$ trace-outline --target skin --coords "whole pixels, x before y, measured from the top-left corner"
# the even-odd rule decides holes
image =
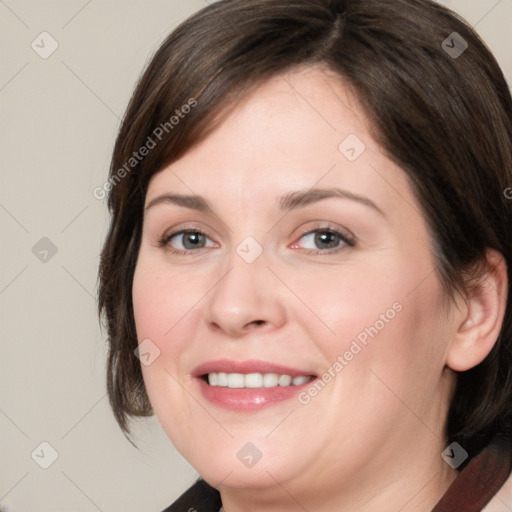
[[[388,159],[371,135],[371,125],[342,79],[320,67],[299,68],[265,82],[237,105],[214,132],[178,160],[151,178],[145,204],[165,193],[203,196],[212,208],[201,211],[170,203],[157,204],[145,212],[142,241],[133,283],[133,301],[138,340],[149,338],[159,348],[160,356],[142,372],[155,413],[172,442],[208,483],[220,490],[225,511],[374,511],[379,510],[428,511],[435,505],[457,474],[440,456],[447,444],[444,435],[445,421],[455,378],[446,361],[469,367],[485,357],[493,343],[481,343],[472,361],[460,361],[457,350],[468,342],[470,307],[463,301],[449,307],[435,269],[428,227],[402,169]],[[352,341],[397,302],[403,307],[306,406],[293,399],[252,412],[230,411],[210,403],[200,394],[192,370],[202,363],[217,359],[270,361],[321,375],[350,348]],[[379,210],[347,198],[327,198],[283,213],[278,200],[288,192],[335,186],[373,201]],[[197,229],[208,235],[207,246],[184,255],[170,252],[182,248],[183,237],[175,237],[163,247],[158,245],[162,237],[185,228]],[[326,227],[354,234],[354,246],[343,243],[330,252],[303,234]],[[349,161],[337,147],[350,134],[356,134],[367,148],[354,162]],[[247,236],[252,236],[264,250],[253,263],[246,263],[235,250]],[[236,454],[248,441],[262,451],[262,458],[251,469],[243,466]]]

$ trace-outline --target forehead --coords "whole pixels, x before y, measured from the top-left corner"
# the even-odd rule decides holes
[[[243,97],[210,135],[165,169],[153,177],[148,188],[147,202],[157,194],[171,190],[178,193],[220,197],[228,193],[239,198],[246,197],[249,192],[253,198],[258,196],[262,201],[293,189],[316,186],[342,186],[357,194],[372,191],[373,195],[384,195],[384,202],[396,200],[397,189],[407,189],[405,173],[387,158],[371,134],[372,124],[366,117],[351,90],[338,75],[321,66],[300,68],[271,78]]]

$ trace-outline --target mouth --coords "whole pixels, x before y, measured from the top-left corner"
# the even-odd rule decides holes
[[[292,377],[290,374],[266,373],[249,373],[247,374],[239,373],[212,372],[202,376],[203,380],[210,386],[227,387],[231,389],[253,389],[281,387],[298,386],[305,384],[315,377],[311,375],[301,375]]]
[[[241,412],[255,411],[265,407],[295,398],[301,389],[308,386],[318,376],[308,371],[286,367],[272,363],[260,361],[237,361],[221,360],[203,364],[193,372],[202,394],[208,401],[217,406],[234,411]]]

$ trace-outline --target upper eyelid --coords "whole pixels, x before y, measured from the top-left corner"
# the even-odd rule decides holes
[[[215,239],[206,232],[198,228],[182,228],[177,230],[173,230],[168,233],[164,233],[161,238],[162,241],[168,242],[175,237],[181,235],[188,233],[198,233],[203,235],[213,242],[216,243]]]
[[[185,232],[198,232],[207,236],[210,238],[214,238],[212,236],[214,230],[207,225],[200,223],[193,222],[187,223],[188,222],[183,222],[171,227],[164,230],[160,238],[165,238]],[[201,224],[201,226],[195,225],[196,224]]]
[[[299,241],[304,237],[312,234],[318,231],[327,231],[332,233],[336,233],[340,238],[343,244],[352,247],[356,245],[356,240],[355,236],[351,235],[349,236],[341,232],[337,229],[327,228],[314,228],[305,232],[297,238],[295,240],[292,244],[295,244]],[[318,252],[328,253],[331,252],[335,252],[341,248],[339,247],[329,249],[321,250],[322,249],[315,250]],[[306,249],[310,252],[314,250],[311,249]]]
[[[343,236],[351,239],[356,237],[349,229],[339,226],[333,226],[331,222],[324,222],[323,225],[312,226],[309,228],[300,229],[300,238],[315,231],[326,231],[326,230],[338,233]],[[184,232],[198,232],[212,238],[210,235],[210,227],[206,229],[192,225],[179,228],[177,227],[170,228],[164,231],[163,237],[180,234]],[[298,236],[294,234],[297,230],[293,231],[293,236]],[[313,222],[323,222],[321,221],[312,221],[307,224]]]
[[[294,234],[294,238],[297,239],[317,231],[328,231],[336,233],[349,240],[354,240],[355,242],[356,236],[352,231],[347,228],[337,224],[330,222],[324,221],[322,224],[322,221],[311,221],[314,222],[319,222],[320,224],[312,226],[308,228],[301,228],[297,235]],[[312,224],[310,222],[306,224]]]

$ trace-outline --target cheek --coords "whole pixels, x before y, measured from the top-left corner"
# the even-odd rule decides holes
[[[443,292],[428,258],[421,262],[407,254],[401,255],[394,254],[388,256],[383,254],[374,259],[355,263],[328,273],[323,269],[302,274],[301,279],[297,280],[294,290],[300,298],[304,296],[308,311],[301,304],[294,308],[295,314],[293,318],[314,339],[323,356],[327,368],[345,354],[350,365],[378,370],[396,379],[400,376],[416,383],[415,372],[422,372],[427,379],[430,365],[443,368],[444,353],[449,337],[442,307]]]
[[[148,365],[142,365],[142,371],[149,398],[158,417],[166,417],[165,408],[172,410],[183,405],[184,394],[175,377],[191,367],[193,345],[194,325],[198,324],[199,305],[207,290],[207,281],[199,276],[184,272],[172,272],[146,257],[141,253],[134,276],[132,293],[135,323],[138,341],[149,340],[158,356]],[[204,283],[202,288],[200,282]]]
[[[134,276],[132,292],[134,312],[137,334],[140,342],[143,338],[150,338],[158,344],[160,349],[165,351],[170,344],[165,342],[179,328],[181,323],[188,323],[190,317],[196,315],[197,308],[208,289],[208,279],[199,272],[189,272],[185,271],[173,272],[157,261],[145,257],[141,253]],[[172,345],[176,347],[175,340]]]
[[[353,339],[358,338],[363,342],[372,335],[388,329],[403,308],[405,295],[409,292],[409,283],[407,279],[396,278],[401,275],[395,261],[387,263],[382,261],[379,265],[362,262],[358,262],[330,270],[318,269],[302,273],[300,280],[296,280],[294,290],[297,296],[303,299],[305,306],[298,304],[293,308],[296,314],[294,318],[297,322],[305,324],[306,320],[311,329],[315,324],[316,338],[326,349],[335,350],[343,349]]]
[[[360,363],[375,385],[375,395],[395,400],[395,395],[418,411],[426,407],[438,391],[438,387],[445,364],[445,356],[451,334],[450,325],[443,310],[443,292],[434,272],[427,278],[408,279],[404,281],[405,287],[391,289],[387,296],[388,304],[380,304],[369,299],[367,303],[380,309],[374,310],[373,317],[366,316],[368,324],[353,338],[357,340],[363,339]],[[391,308],[385,309],[390,304]]]

